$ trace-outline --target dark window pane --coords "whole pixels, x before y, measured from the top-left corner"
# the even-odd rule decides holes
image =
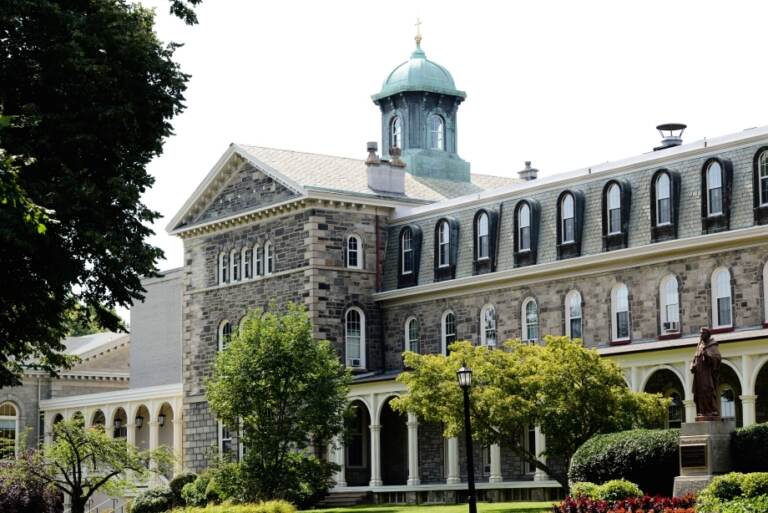
[[[665,224],[671,222],[670,201],[667,197],[658,201],[658,209],[657,216],[658,224]]]
[[[629,313],[625,311],[621,312],[617,312],[616,317],[617,327],[616,334],[618,339],[624,339],[629,337]]]
[[[574,218],[566,218],[563,223],[563,227],[562,242],[570,242],[574,241]]]
[[[520,229],[520,249],[521,251],[525,250],[529,250],[531,246],[530,237],[530,227],[525,227]]]
[[[709,189],[709,214],[714,215],[722,213],[722,189],[720,188]]]
[[[570,324],[570,335],[572,339],[582,338],[581,327],[581,318],[571,319]]]
[[[617,233],[621,232],[621,212],[619,208],[609,210],[609,233]]]
[[[718,326],[727,326],[731,325],[731,316],[730,301],[730,297],[726,297],[717,299],[718,313]]]

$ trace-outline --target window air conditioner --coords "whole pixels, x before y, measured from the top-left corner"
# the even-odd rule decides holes
[[[678,332],[679,330],[679,326],[678,322],[672,321],[670,322],[664,322],[663,325],[663,330],[668,333],[671,332]]]
[[[349,367],[357,368],[361,366],[361,360],[358,358],[352,358],[354,359],[349,359],[348,362]]]

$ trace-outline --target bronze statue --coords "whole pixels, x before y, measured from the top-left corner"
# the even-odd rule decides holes
[[[690,367],[693,376],[693,393],[697,411],[697,420],[714,420],[720,418],[718,389],[719,379],[719,371],[722,357],[719,350],[717,341],[712,337],[709,328],[701,328],[700,340]]]

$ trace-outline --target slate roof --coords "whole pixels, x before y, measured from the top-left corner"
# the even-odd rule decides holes
[[[74,337],[66,337],[63,342],[66,347],[65,354],[72,355],[81,356],[90,352],[109,345],[122,338],[127,337],[126,333],[101,332],[89,335]]]

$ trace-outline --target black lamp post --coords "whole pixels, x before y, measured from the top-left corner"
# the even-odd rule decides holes
[[[472,370],[462,366],[457,372],[457,376],[459,384],[463,391],[464,411],[464,425],[466,440],[466,454],[468,481],[468,495],[469,513],[477,513],[477,509],[474,474],[473,448],[470,415],[470,401],[469,392],[472,382]]]

